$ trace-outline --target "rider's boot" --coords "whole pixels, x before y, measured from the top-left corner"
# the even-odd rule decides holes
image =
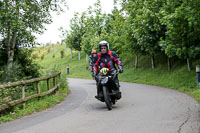
[[[103,93],[104,92],[100,92],[94,97],[97,99],[103,102],[104,102]]]
[[[97,95],[95,97],[95,98],[100,99],[103,97],[103,92],[101,92],[97,93]]]
[[[120,88],[119,82],[118,79],[116,83],[115,81],[117,88],[118,89],[114,91],[116,99],[118,100],[121,99],[121,92],[119,88]]]
[[[103,97],[103,92],[99,90],[101,89],[98,88],[98,82],[96,82],[97,90],[97,95],[94,97],[97,99],[101,101],[102,101]]]

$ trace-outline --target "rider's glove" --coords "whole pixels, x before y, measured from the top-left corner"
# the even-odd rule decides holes
[[[119,73],[123,73],[123,67],[121,66],[119,66]]]

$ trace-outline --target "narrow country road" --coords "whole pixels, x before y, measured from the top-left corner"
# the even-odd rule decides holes
[[[68,79],[69,85],[71,92],[67,98],[61,103],[45,111],[21,118],[17,120],[0,125],[0,133],[200,133],[200,105],[188,95],[177,91],[161,87],[130,83],[121,82],[122,99],[115,105],[111,111],[107,110],[105,103],[98,101],[93,97],[96,95],[95,81],[82,79]]]

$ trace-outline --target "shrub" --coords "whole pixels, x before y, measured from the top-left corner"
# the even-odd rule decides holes
[[[25,77],[28,78],[26,77],[32,78],[39,77],[40,75],[39,70],[41,67],[35,62],[34,61],[34,57],[33,59],[32,52],[33,52],[32,49],[20,48],[22,49],[18,49],[16,52],[16,59],[15,59],[22,67],[22,71]]]
[[[1,69],[0,78],[2,83],[11,82],[17,81],[20,80],[25,76],[23,71],[22,68],[22,67],[19,63],[15,62],[14,62],[11,68],[8,68],[5,64]]]
[[[64,50],[62,50],[60,51],[61,57],[62,58],[64,58]]]
[[[34,62],[34,59],[38,57],[31,54],[33,53],[32,49],[24,48],[17,48],[15,49],[15,53],[14,62],[12,68],[8,69],[6,65],[7,65],[7,53],[3,51],[7,51],[4,49],[0,50],[0,72],[0,82],[11,82],[24,79],[38,77],[40,76],[39,70],[40,68],[40,66]],[[8,77],[7,75],[8,73]]]
[[[44,53],[41,57],[41,60],[45,59],[44,58]]]

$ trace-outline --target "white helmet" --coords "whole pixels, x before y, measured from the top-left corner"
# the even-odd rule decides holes
[[[99,45],[99,49],[100,51],[102,46],[107,46],[108,51],[109,49],[109,43],[106,41],[104,40],[100,42]]]

